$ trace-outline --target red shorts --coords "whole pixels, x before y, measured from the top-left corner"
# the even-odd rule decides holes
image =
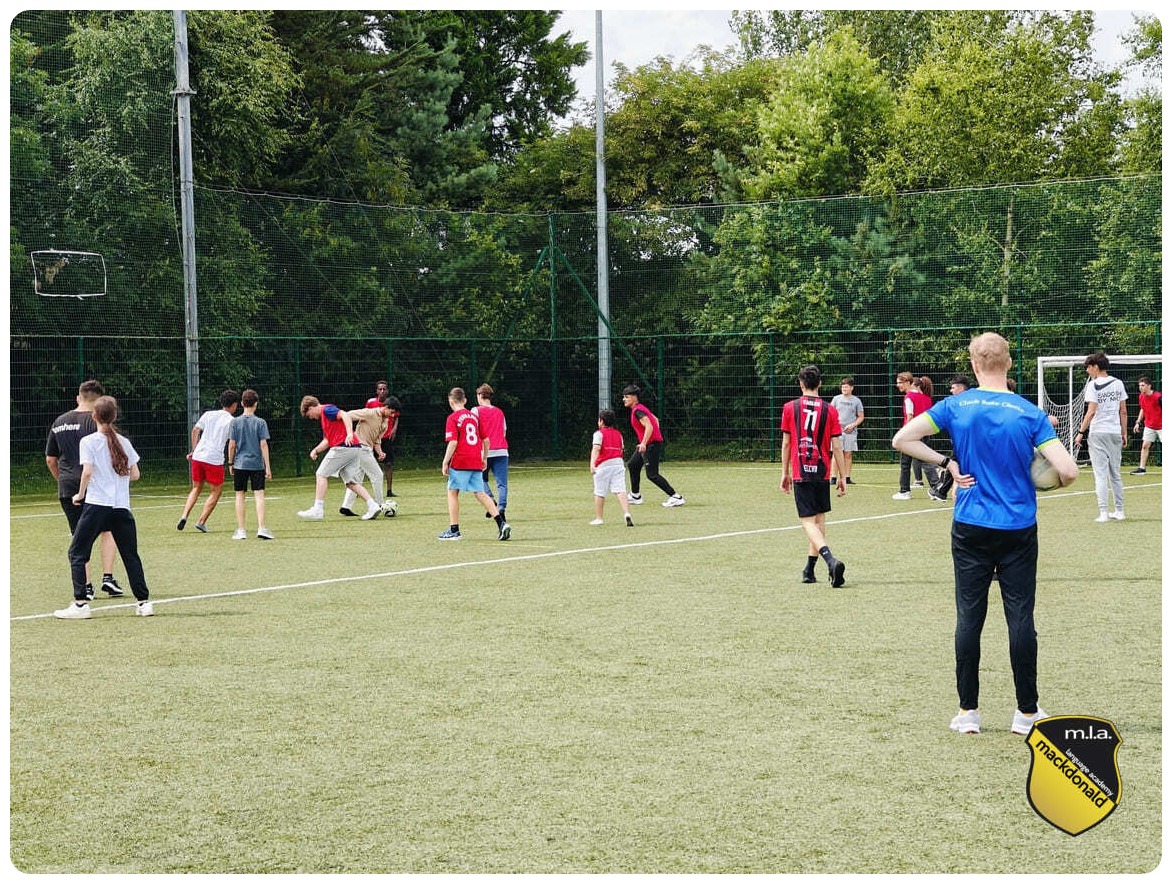
[[[223,464],[215,465],[193,459],[191,463],[191,475],[193,483],[205,482],[217,486],[223,485],[225,477],[225,469]]]

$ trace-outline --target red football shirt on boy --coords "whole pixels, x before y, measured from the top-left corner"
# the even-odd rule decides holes
[[[449,465],[450,469],[482,471],[485,467],[484,451],[478,419],[474,413],[465,407],[452,412],[447,419],[445,430],[445,444],[455,441],[457,446]]]
[[[832,438],[842,434],[841,423],[836,410],[818,396],[803,396],[784,405],[780,431],[790,434],[791,471],[794,481],[808,481],[827,480],[830,474]]]

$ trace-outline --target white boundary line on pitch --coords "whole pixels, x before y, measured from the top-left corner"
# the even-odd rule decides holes
[[[30,513],[10,516],[11,521],[57,517],[62,515],[61,509],[46,513]],[[134,505],[132,512],[149,511],[163,509],[175,509],[174,503],[145,506]],[[270,502],[283,500],[283,496],[266,496],[266,502]],[[250,503],[254,501],[250,494],[245,501]],[[185,496],[175,499],[184,500]],[[134,498],[138,500],[143,498]]]
[[[762,534],[802,530],[799,524],[689,537],[643,541],[605,546],[570,549],[482,560],[449,563],[393,571],[318,580],[163,599],[151,599],[157,605],[259,594],[283,590],[326,586],[344,583],[407,576],[480,566],[531,561],[556,557],[724,539]],[[896,512],[830,521],[827,525],[844,525],[897,518],[928,513],[951,513],[953,508],[949,506]],[[53,617],[51,613],[10,617],[10,622],[37,620]],[[1057,494],[1049,493],[1046,497],[1063,497],[1093,494],[1093,490]],[[133,607],[133,602],[101,606],[101,611]],[[1150,486],[1128,486],[1132,488],[1159,487],[1158,483]]]

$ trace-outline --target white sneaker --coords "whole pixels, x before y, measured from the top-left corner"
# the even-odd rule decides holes
[[[1121,510],[1117,510],[1109,514],[1109,518],[1119,521],[1125,520],[1125,513]]]
[[[71,604],[65,608],[60,610],[54,611],[54,617],[61,619],[92,619],[92,613],[90,607],[88,603],[83,605]]]
[[[1050,716],[1039,706],[1033,715],[1028,715],[1020,711],[1015,709],[1013,720],[1011,727],[1011,732],[1018,735],[1028,735],[1035,723]]]
[[[247,539],[247,534],[245,529],[236,529],[232,536],[232,540],[236,540],[238,541]]]
[[[263,540],[273,540],[274,536],[268,528],[263,526],[258,528],[256,538]]]
[[[1105,523],[1109,521],[1110,517],[1106,511],[1102,511],[1099,515],[1094,521],[1097,523]]]
[[[599,526],[604,524],[603,519],[597,518],[590,521],[588,525],[595,526]]]
[[[672,507],[676,507],[684,505],[686,501],[684,497],[677,493],[663,502],[662,506],[669,508]]]
[[[312,507],[311,508],[297,513],[298,517],[307,520],[323,520],[324,516],[324,512],[323,509]]]
[[[908,492],[898,492],[892,495],[892,500],[910,500],[912,496],[909,490]]]
[[[362,520],[370,520],[375,518],[381,513],[381,507],[372,499],[368,503],[366,512],[361,517]]]
[[[629,493],[628,496],[628,500],[630,504],[641,505],[643,504],[643,497],[641,493]]]
[[[136,605],[135,612],[135,616],[154,616],[153,605],[150,601],[141,601]]]
[[[950,728],[955,731],[962,734],[980,734],[980,715],[979,710],[959,710],[957,714],[952,720],[950,724]]]

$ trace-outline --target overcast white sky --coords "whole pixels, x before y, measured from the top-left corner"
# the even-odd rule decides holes
[[[605,64],[605,80],[608,88],[613,78],[613,63],[617,61],[632,69],[644,64],[659,56],[669,56],[678,64],[702,43],[720,51],[738,42],[728,25],[732,10],[705,10],[676,3],[673,10],[645,10],[603,9],[603,56]],[[569,29],[577,41],[586,41],[592,57],[590,63],[574,72],[580,98],[592,99],[595,93],[596,70],[594,61],[596,28],[596,9],[566,9],[552,31],[555,35]],[[1142,10],[1086,6],[1096,11],[1096,46],[1101,59],[1107,65],[1117,64],[1127,56],[1118,37],[1133,27],[1133,14]],[[948,7],[948,3],[940,3],[933,8]]]

